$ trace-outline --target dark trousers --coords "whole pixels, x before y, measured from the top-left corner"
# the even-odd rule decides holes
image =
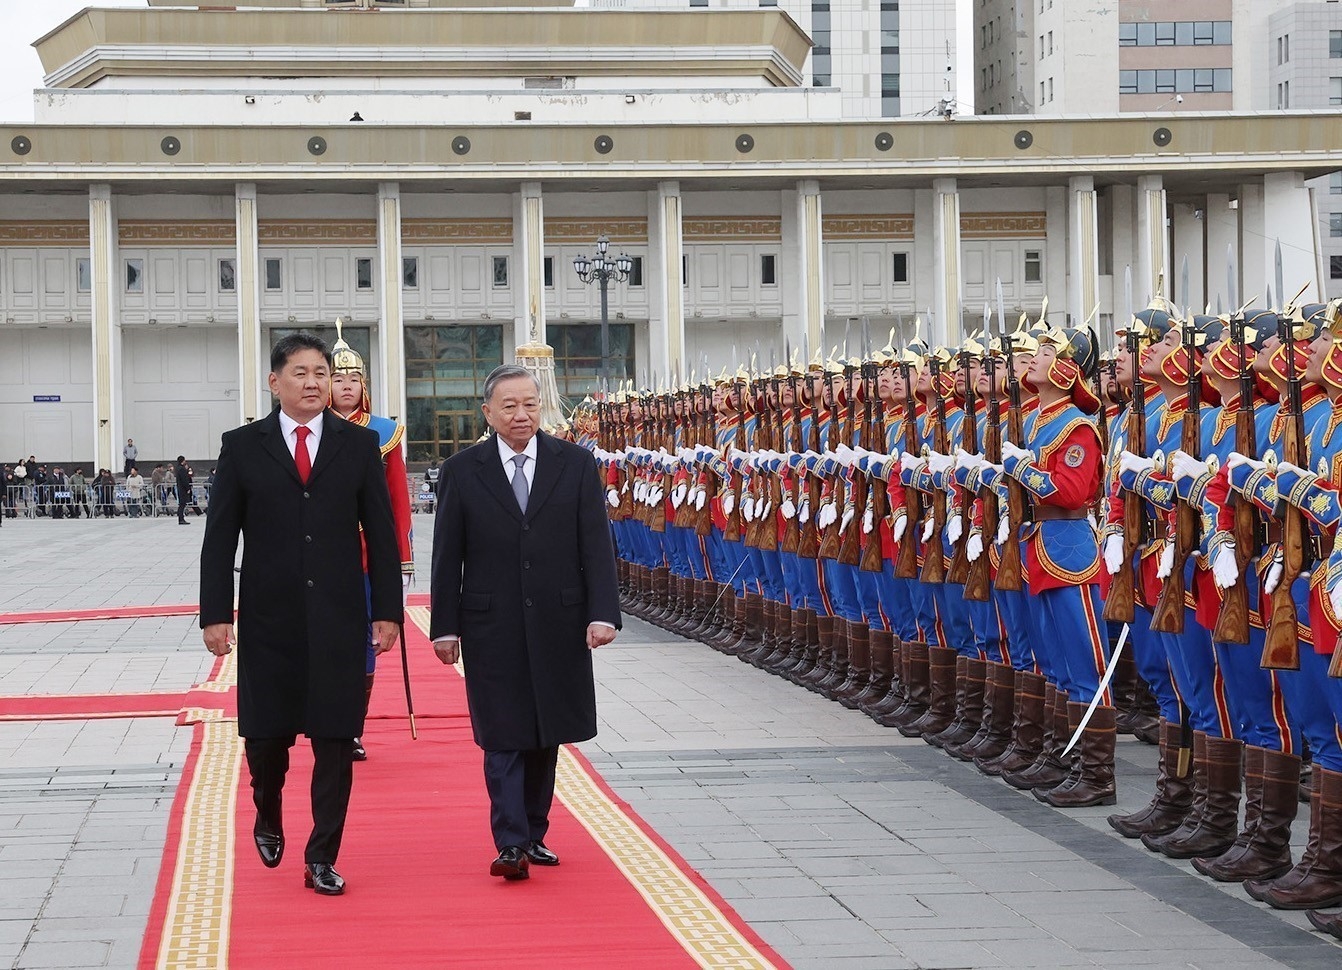
[[[305,862],[335,864],[341,844],[353,780],[352,739],[326,739],[312,738],[311,742],[314,758],[310,796],[313,827],[305,852]],[[289,763],[289,750],[295,742],[295,737],[264,739],[246,738],[245,747],[259,824],[277,832],[282,831],[282,792]]]
[[[484,751],[484,774],[491,805],[490,822],[497,850],[510,846],[525,846],[532,841],[543,841],[549,826],[549,813],[553,797],[558,747],[522,751]]]

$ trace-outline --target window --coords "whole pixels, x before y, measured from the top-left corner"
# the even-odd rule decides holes
[[[455,326],[405,326],[404,333],[407,459],[412,462],[437,462],[476,441],[486,428],[478,406],[485,376],[503,361],[503,329],[500,325],[480,324]],[[361,349],[346,328],[347,338],[356,351]]]
[[[776,254],[761,254],[761,285],[768,286],[772,286],[777,285],[776,266]]]
[[[1177,21],[1165,22],[1119,23],[1119,47],[1230,45],[1231,41],[1232,21]],[[1285,45],[1278,41],[1278,64],[1289,59],[1289,37]]]
[[[547,256],[543,260],[543,286],[546,288],[554,288],[554,264],[553,257]]]
[[[356,290],[367,291],[373,289],[373,259],[366,257],[356,258]]]
[[[402,285],[404,289],[414,290],[418,289],[419,283],[418,278],[419,262],[418,257],[403,257],[402,264]]]
[[[270,291],[277,291],[282,289],[282,259],[273,257],[264,259],[264,274],[265,290]]]
[[[1043,35],[1040,35],[1038,39],[1039,49],[1039,59],[1042,60],[1045,55],[1045,39]]]
[[[1119,71],[1119,92],[1124,95],[1161,93],[1165,94],[1197,92],[1203,93],[1232,91],[1232,71],[1228,68],[1199,68],[1195,69],[1126,70]],[[1289,87],[1278,84],[1278,107],[1286,107],[1282,102],[1289,99]]]
[[[551,324],[547,325],[547,337],[554,350],[556,384],[566,410],[585,396],[597,390],[602,368],[601,328],[599,324]],[[611,383],[634,378],[635,345],[633,324],[611,322],[608,326],[608,352],[603,359]]]
[[[1335,172],[1330,175],[1330,180],[1329,193],[1335,195],[1342,195],[1342,172]]]
[[[907,284],[909,281],[908,262],[908,253],[902,252],[896,252],[892,254],[892,282],[896,284]]]
[[[1119,47],[1137,46],[1137,25],[1134,23],[1120,23],[1119,28]]]
[[[1042,283],[1042,250],[1026,250],[1025,255],[1025,283]]]
[[[1281,107],[1285,109],[1290,109],[1290,81],[1283,82],[1284,100]]]
[[[1279,36],[1276,40],[1276,65],[1283,65],[1283,38]]]
[[[631,268],[628,280],[628,286],[639,287],[643,286],[643,257],[639,256],[635,256],[631,258]]]
[[[508,256],[496,255],[492,257],[492,285],[496,288],[508,287]]]
[[[1047,79],[1048,97],[1049,102],[1054,101],[1054,78],[1051,77]]]
[[[91,260],[88,258],[76,258],[77,292],[91,292],[92,287],[91,276]]]
[[[708,0],[690,0],[690,7],[708,7]]]
[[[1290,36],[1286,34],[1283,38],[1284,42],[1284,63],[1290,63]]]
[[[1155,23],[1149,22],[1137,23],[1137,46],[1155,46],[1156,40],[1156,27]]]
[[[1329,30],[1329,58],[1342,58],[1342,30]]]
[[[1049,31],[1047,35],[1048,43],[1048,54],[1051,55],[1053,54],[1053,31]]]
[[[1133,70],[1121,70],[1119,73],[1119,92],[1121,95],[1138,93],[1137,84],[1137,76],[1138,72]]]
[[[1330,278],[1335,280],[1342,279],[1342,256],[1334,255],[1329,257],[1330,263]]]
[[[1329,233],[1332,238],[1342,238],[1342,213],[1331,213],[1329,217]]]
[[[682,254],[682,284],[685,288],[689,286],[689,274],[688,269],[689,267],[688,254]]]
[[[128,259],[124,260],[126,279],[126,293],[144,293],[144,266],[143,259]]]
[[[236,267],[235,260],[231,258],[223,258],[218,260],[218,288],[220,292],[236,292]]]
[[[1342,77],[1333,77],[1329,79],[1329,102],[1330,106],[1335,106],[1342,105]]]

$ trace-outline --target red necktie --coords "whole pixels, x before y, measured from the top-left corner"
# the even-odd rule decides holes
[[[295,450],[295,459],[300,479],[303,484],[307,485],[311,472],[311,460],[307,446],[306,441],[311,432],[310,428],[301,425],[296,427],[297,442]]]

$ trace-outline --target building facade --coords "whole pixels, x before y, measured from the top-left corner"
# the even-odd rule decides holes
[[[1194,253],[1188,304],[1227,300],[1220,254],[1235,252],[1238,293],[1261,293],[1274,239],[1283,239],[1289,279],[1320,286],[1307,179],[1342,168],[1342,145],[1308,116],[1037,118],[846,118],[841,89],[809,84],[813,39],[783,10],[465,6],[444,0],[331,9],[301,0],[248,0],[224,9],[85,10],[37,42],[47,76],[33,125],[0,126],[0,405],[0,455],[115,466],[120,442],[134,436],[143,455],[212,457],[222,431],[269,411],[268,350],[285,333],[348,319],[347,338],[370,362],[375,410],[406,422],[410,460],[428,463],[476,437],[482,376],[528,340],[555,347],[561,389],[572,399],[594,390],[600,373],[645,383],[781,358],[784,341],[811,354],[915,333],[951,343],[978,327],[1001,279],[1007,317],[1039,313],[1046,295],[1051,322],[1092,319],[1101,331],[1126,308],[1124,269],[1131,267],[1134,299],[1143,302],[1181,254]],[[609,295],[610,359],[600,353],[600,296],[572,268],[603,234],[634,269]]]

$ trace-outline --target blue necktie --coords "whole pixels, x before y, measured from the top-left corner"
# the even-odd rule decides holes
[[[515,455],[512,461],[516,467],[512,480],[512,490],[522,513],[525,514],[527,509],[529,492],[524,470],[525,463],[527,459],[527,455]]]

